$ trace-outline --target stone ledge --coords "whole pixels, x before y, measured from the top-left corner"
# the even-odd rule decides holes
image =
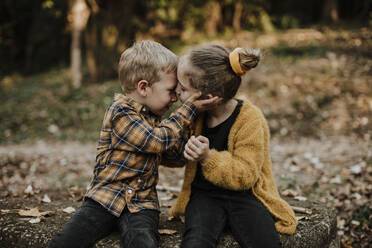
[[[71,214],[63,213],[62,209],[71,206],[77,209],[81,203],[72,201],[67,194],[62,192],[58,193],[53,193],[59,197],[54,197],[54,200],[49,204],[42,203],[34,197],[30,198],[14,197],[4,198],[0,200],[0,209],[8,209],[10,210],[37,207],[42,211],[55,211],[54,215],[39,223],[34,224],[28,223],[29,218],[24,218],[15,213],[0,214],[0,247],[34,247],[32,248],[46,247],[50,238],[60,230],[65,222],[70,218]],[[296,201],[292,199],[286,199],[291,205],[311,209],[312,214],[298,214],[306,217],[300,220],[295,234],[291,236],[287,235],[280,235],[281,240],[284,248],[340,248],[340,243],[337,236],[336,217],[337,212],[334,208],[330,208],[321,203],[313,201]],[[167,212],[168,208],[163,207],[160,219],[160,229],[170,229],[178,231],[173,235],[161,235],[161,248],[174,248],[179,246],[183,229],[183,224],[178,220],[167,221]],[[96,247],[102,248],[115,247],[119,247],[118,235],[114,234],[97,243]],[[221,238],[218,248],[234,248],[239,246],[230,234],[226,233]]]

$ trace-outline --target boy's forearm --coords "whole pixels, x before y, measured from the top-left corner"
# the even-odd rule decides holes
[[[185,165],[187,161],[184,157],[183,154],[183,150],[184,152],[185,145],[190,136],[191,130],[191,128],[186,128],[183,133],[182,137],[179,142],[176,143],[175,146],[168,150],[163,153],[162,156],[161,164],[167,167],[181,167]]]
[[[162,153],[175,146],[180,142],[183,131],[193,120],[197,114],[195,106],[190,103],[185,103],[178,108],[170,117],[164,120],[156,127],[151,126],[148,122],[143,120],[137,113],[130,114],[126,114],[120,117],[119,120],[114,121],[114,125],[112,141],[114,148],[129,151],[151,153]]]

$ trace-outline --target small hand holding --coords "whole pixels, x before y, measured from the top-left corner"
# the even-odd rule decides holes
[[[208,95],[211,96],[207,99],[199,100],[197,99],[201,96],[201,92],[199,92],[194,94],[188,98],[188,101],[191,101],[195,106],[198,111],[204,111],[215,108],[216,107],[222,102],[223,98],[216,96],[212,97],[214,96]]]
[[[191,136],[186,145],[185,144],[184,157],[190,161],[202,161],[208,158],[209,157],[211,152],[209,148],[209,139],[203,136],[199,136],[196,138],[195,136]]]

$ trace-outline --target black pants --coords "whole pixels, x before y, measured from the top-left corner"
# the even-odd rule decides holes
[[[231,230],[232,234],[242,248],[277,248],[281,247],[280,239],[276,230],[273,218],[269,212],[261,202],[250,192],[237,195],[217,194],[206,193],[202,191],[192,192],[186,211],[185,222],[185,230],[181,246],[183,248],[193,248],[197,247],[208,248],[217,247],[219,237],[227,224]]]
[[[114,231],[119,231],[120,237],[121,247],[146,248],[153,248],[158,247],[159,239],[158,229],[159,213],[155,210],[143,210],[137,213],[130,213],[126,208],[119,218],[114,216],[99,204],[92,200],[87,198],[78,210],[65,225],[60,233],[53,237],[49,245],[49,248],[65,247],[74,248],[93,247],[95,243],[107,236]]]

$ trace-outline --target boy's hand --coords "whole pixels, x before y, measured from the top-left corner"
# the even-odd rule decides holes
[[[203,136],[198,136],[196,139],[195,136],[191,136],[186,145],[185,144],[184,157],[190,161],[203,161],[208,158],[209,158],[211,152],[209,148],[209,139]]]
[[[221,103],[223,99],[220,97],[216,96],[212,97],[211,95],[209,99],[197,100],[201,95],[201,92],[199,92],[194,94],[187,99],[187,101],[191,101],[194,105],[198,111],[204,111],[215,108],[216,107]]]

